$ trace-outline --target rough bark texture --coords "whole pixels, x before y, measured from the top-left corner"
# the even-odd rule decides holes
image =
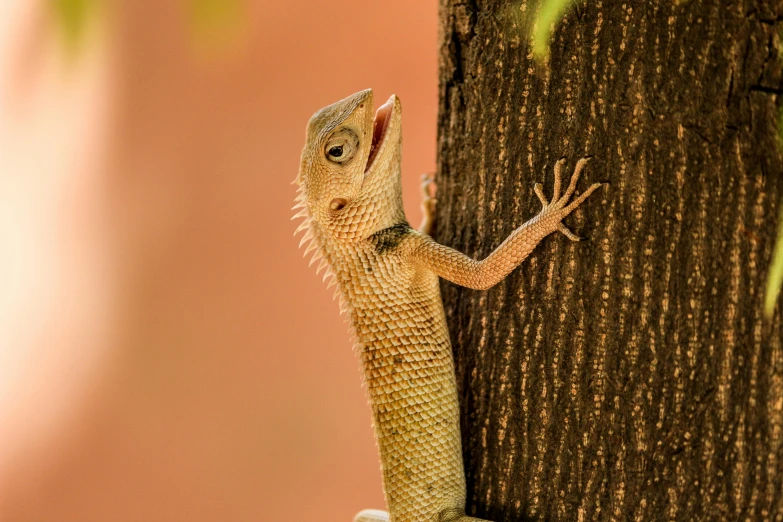
[[[783,164],[775,130],[782,89],[779,33],[783,24],[783,1],[672,0],[580,2],[555,29],[548,67],[535,66],[523,32],[525,2],[442,0],[437,239],[480,259],[541,207],[531,188],[540,180],[551,195],[553,162],[566,155],[571,169],[580,156],[593,155],[585,178],[612,184],[592,196],[566,223],[589,241],[574,244],[561,235],[549,236],[521,268],[496,287],[483,293],[444,283],[442,288],[456,357],[468,488],[468,513],[494,520],[783,520],[783,330],[779,304],[772,322],[762,320],[763,290],[776,230],[777,208],[783,194]]]

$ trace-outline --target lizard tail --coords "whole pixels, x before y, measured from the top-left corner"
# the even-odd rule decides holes
[[[389,515],[386,511],[367,509],[360,512],[354,517],[353,522],[389,522]]]

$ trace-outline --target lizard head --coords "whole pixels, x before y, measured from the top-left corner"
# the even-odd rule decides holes
[[[300,214],[306,218],[300,229],[317,223],[319,232],[344,240],[357,240],[368,236],[376,231],[404,220],[401,194],[400,171],[401,145],[401,106],[398,98],[393,95],[373,113],[373,92],[369,89],[354,94],[316,112],[309,121],[297,181],[299,188],[298,207],[305,207]]]

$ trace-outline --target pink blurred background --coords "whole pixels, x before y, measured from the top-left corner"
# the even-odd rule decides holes
[[[291,221],[295,178],[307,120],[319,108],[359,90],[373,86],[378,102],[395,92],[403,100],[405,198],[410,221],[419,223],[418,177],[435,166],[437,1],[260,1],[244,4],[217,29],[193,19],[187,2],[123,1],[92,8],[77,44],[72,46],[48,1],[4,0],[0,5],[0,265],[3,275],[0,296],[0,521],[348,521],[362,508],[383,506],[379,466],[357,362],[331,292],[302,257]]]

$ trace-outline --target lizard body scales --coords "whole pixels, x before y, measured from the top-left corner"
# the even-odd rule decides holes
[[[305,252],[315,251],[312,262],[320,259],[318,270],[326,268],[341,297],[342,307],[349,315],[373,413],[374,427],[380,454],[388,512],[367,509],[356,516],[355,522],[480,521],[465,515],[465,482],[459,425],[459,409],[451,346],[437,279],[441,277],[470,288],[485,289],[494,285],[520,264],[544,237],[559,230],[571,239],[578,239],[560,222],[601,184],[593,184],[584,193],[569,202],[586,159],[580,160],[568,188],[560,195],[561,160],[556,164],[554,195],[549,203],[538,184],[533,189],[545,207],[539,214],[516,230],[487,258],[479,262],[436,242],[423,231],[413,230],[405,220],[401,192],[401,104],[394,95],[372,115],[372,91],[367,89],[319,110],[309,121],[298,177],[297,216],[305,219],[296,231],[307,230],[301,244],[311,240]]]

